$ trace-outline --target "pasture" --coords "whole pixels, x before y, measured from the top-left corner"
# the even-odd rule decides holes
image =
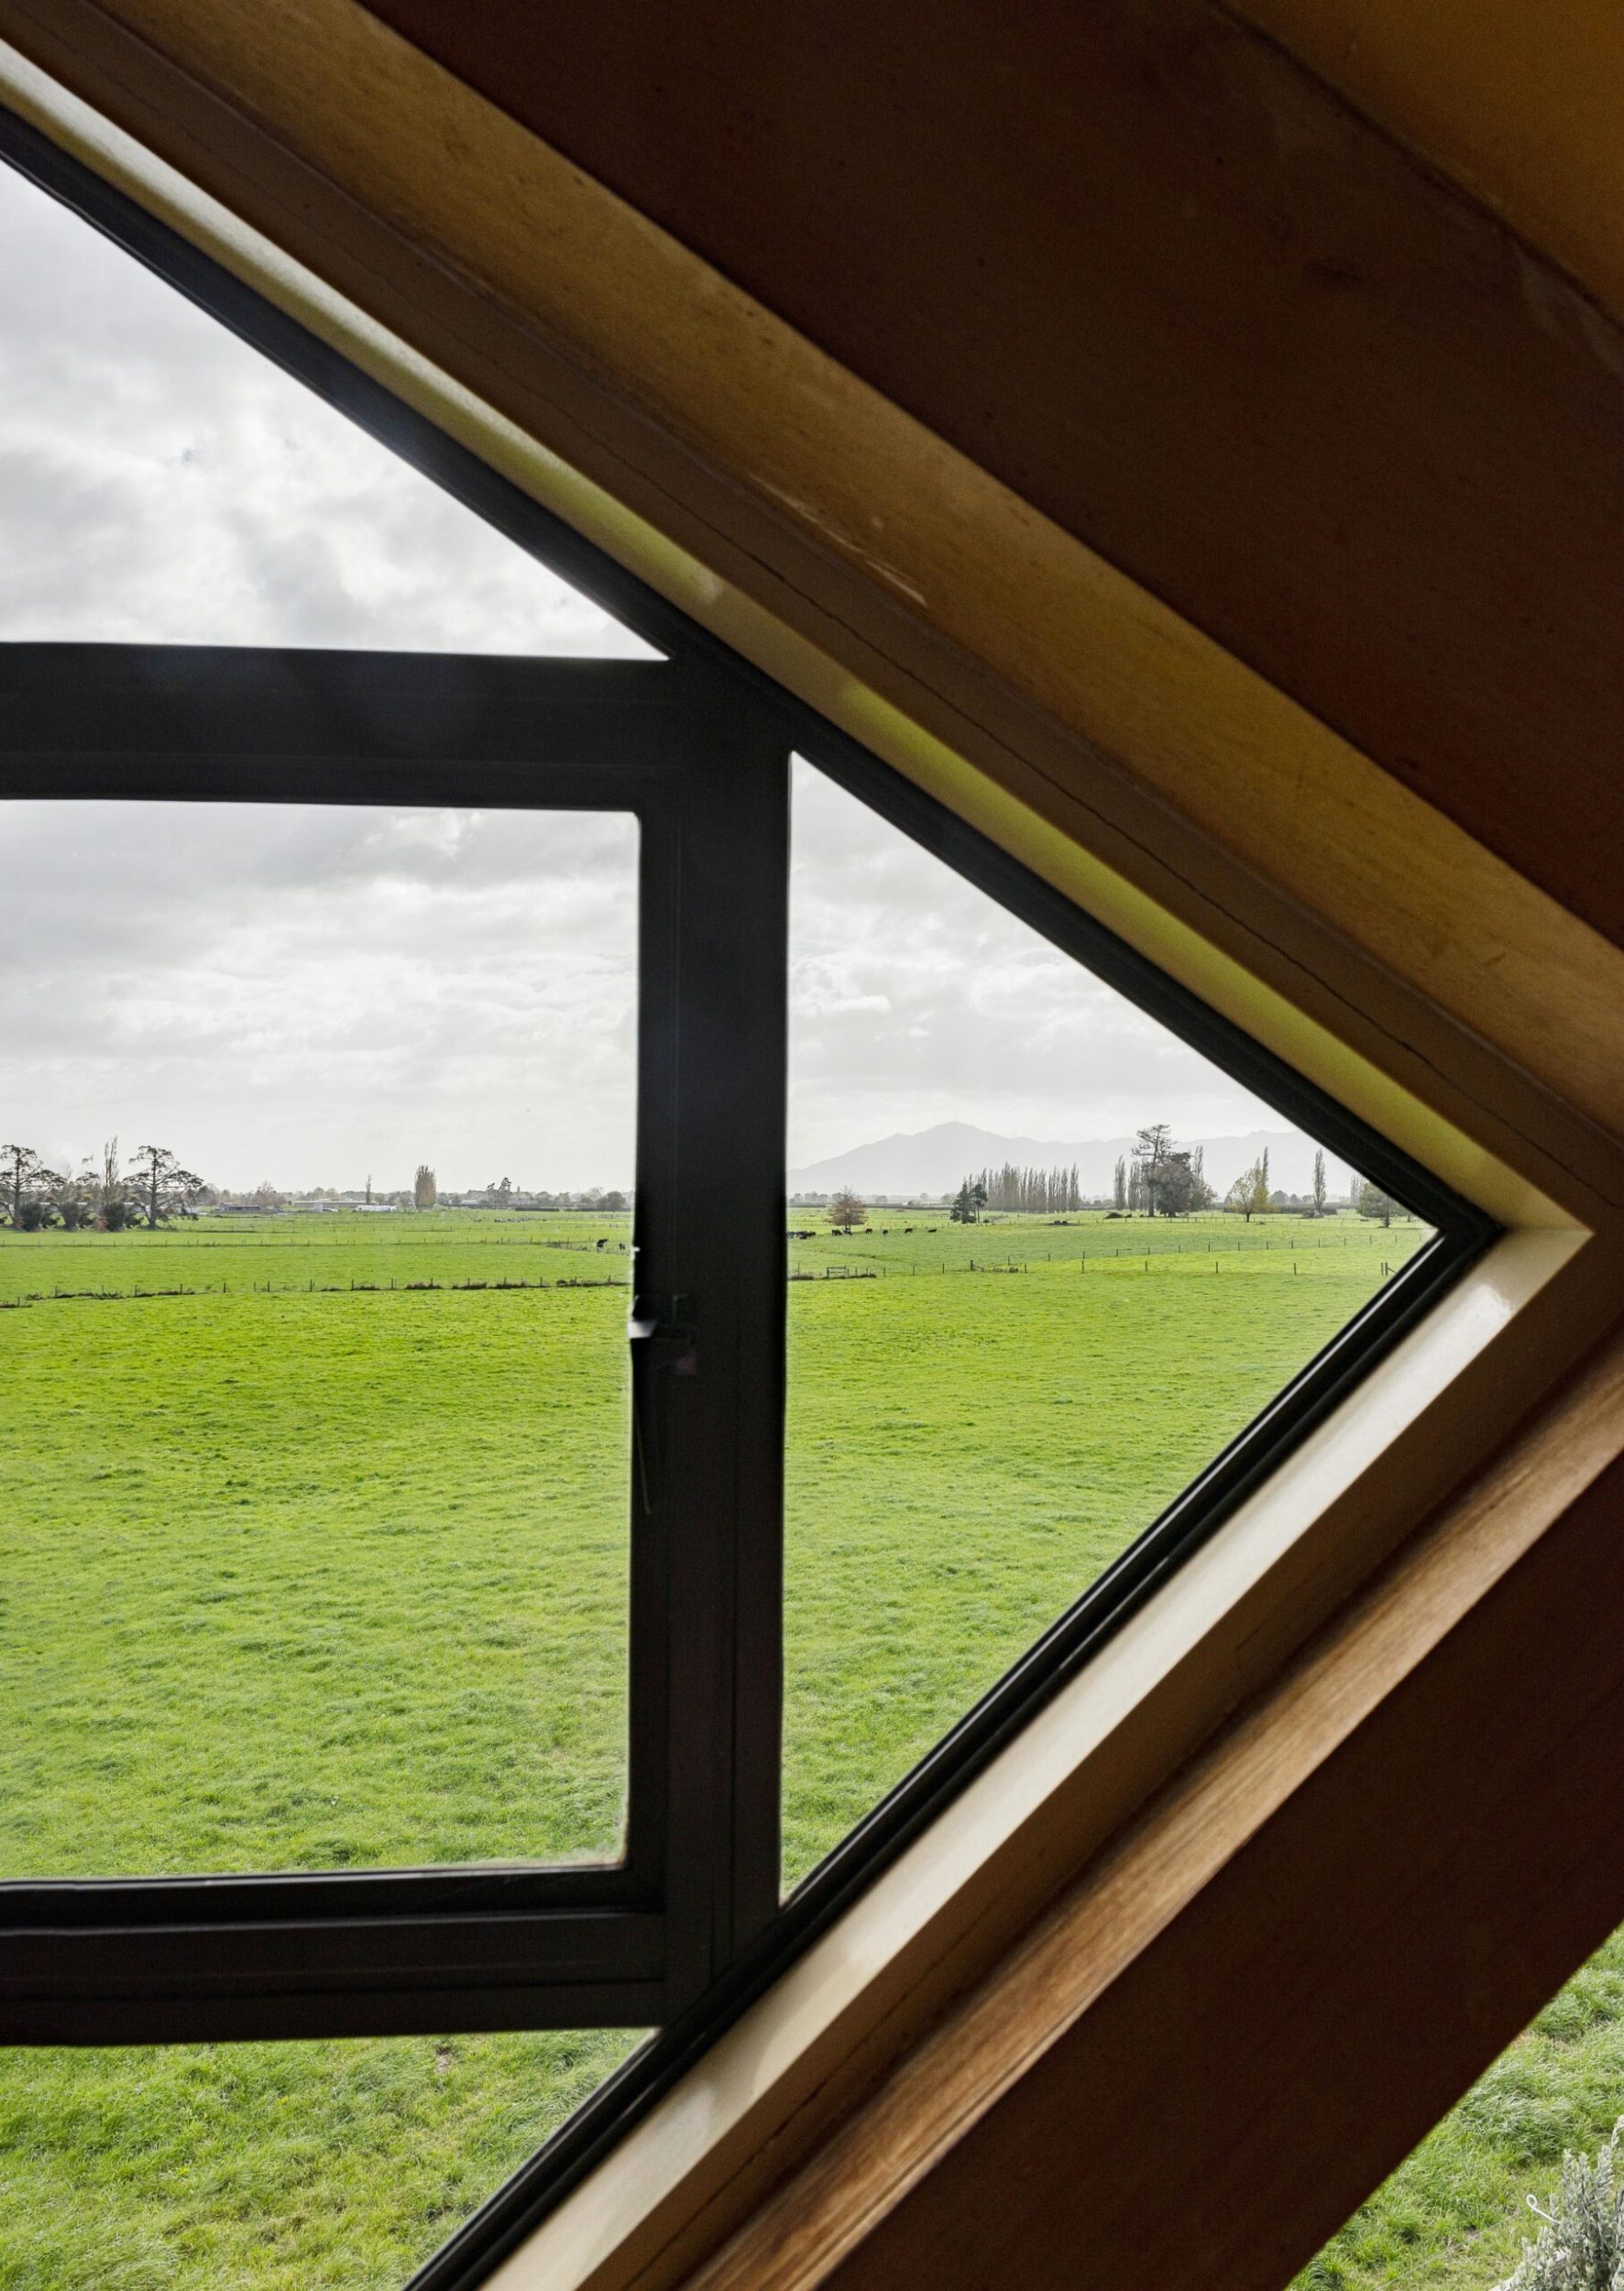
[[[612,1853],[623,1790],[627,1220],[440,1213],[216,1220],[159,1234],[0,1234],[0,1487],[6,1551],[0,1874],[288,1868]],[[794,1883],[1370,1294],[1421,1238],[1415,1225],[1003,1220],[979,1227],[877,1211],[872,1231],[791,1244],[785,1877]],[[276,2291],[395,2286],[637,2040],[609,2033],[0,2055],[0,2285],[7,2291]]]

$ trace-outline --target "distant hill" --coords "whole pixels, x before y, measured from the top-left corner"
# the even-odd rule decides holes
[[[1080,1187],[1088,1198],[1110,1194],[1116,1158],[1132,1151],[1131,1135],[1073,1142],[998,1135],[965,1123],[950,1122],[861,1145],[788,1173],[790,1192],[830,1192],[848,1186],[861,1194],[937,1197],[955,1189],[967,1173],[1009,1162],[1024,1167],[1078,1166]],[[1281,1129],[1225,1137],[1179,1140],[1180,1144],[1203,1146],[1205,1175],[1220,1194],[1267,1148],[1272,1183],[1289,1194],[1310,1191],[1315,1144],[1300,1131]],[[1327,1153],[1327,1181],[1332,1199],[1345,1198],[1351,1172],[1346,1165]]]

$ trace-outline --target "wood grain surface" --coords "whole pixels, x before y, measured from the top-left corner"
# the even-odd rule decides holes
[[[610,0],[587,10],[521,0],[368,0],[390,22],[1022,496],[1185,615],[1614,937],[1624,935],[1624,812],[1614,799],[1624,748],[1617,634],[1624,595],[1624,334],[1561,273],[1264,38],[1205,0],[1053,0],[993,12],[964,0],[829,0],[816,9]]]

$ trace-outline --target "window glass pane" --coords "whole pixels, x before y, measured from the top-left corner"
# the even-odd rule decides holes
[[[0,807],[0,871],[10,888],[0,931],[10,985],[0,1016],[5,1096],[0,1238],[0,1540],[5,1586],[0,1682],[0,1877],[115,1875],[618,1858],[625,1789],[629,1449],[625,1332],[633,1159],[637,825],[629,816],[208,805],[20,803]]]
[[[1527,2242],[1566,2241],[1573,2247],[1565,2265],[1543,2249],[1516,2291],[1584,2291],[1616,2281],[1624,2259],[1624,2214],[1616,2198],[1624,2183],[1624,2138],[1609,2158],[1606,2152],[1624,2110],[1624,1932],[1619,1932],[1573,1979],[1299,2278],[1299,2291],[1374,2291],[1379,2286],[1437,2286],[1439,2291],[1484,2291],[1513,2276]],[[1586,2249],[1586,2225],[1604,2231]],[[1610,2168],[1614,2201],[1608,2206],[1604,2176]],[[1564,2151],[1573,2154],[1575,2166],[1564,2176]]]
[[[0,163],[0,640],[158,642],[653,657],[651,648],[54,200]]]
[[[5,2156],[0,2282],[33,2291],[395,2291],[642,2041],[638,2032],[613,2031],[424,2039],[0,2052],[0,2151]]]
[[[1315,1142],[823,775],[796,763],[792,899],[786,1634],[785,1880],[795,1883],[855,1825],[1411,1255],[1429,1230],[1322,1156],[1323,1213],[1315,1213]]]

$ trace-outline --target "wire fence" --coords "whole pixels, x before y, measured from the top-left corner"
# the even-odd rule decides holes
[[[407,1232],[395,1234],[320,1238],[294,1233],[274,1237],[249,1234],[209,1237],[162,1228],[155,1232],[137,1226],[115,1235],[97,1231],[67,1233],[52,1228],[35,1234],[3,1236],[5,1247],[106,1250],[110,1247],[179,1248],[190,1254],[214,1250],[338,1251],[407,1249],[538,1248],[590,1254],[596,1251],[628,1253],[630,1244],[621,1240],[561,1236],[463,1235],[455,1233],[428,1233]]]
[[[1401,1222],[1394,1229],[1327,1233],[1182,1235],[1151,1250],[1128,1243],[1062,1254],[985,1250],[959,1258],[899,1255],[819,1233],[810,1246],[839,1249],[840,1257],[808,1266],[805,1259],[807,1244],[792,1235],[790,1283],[1027,1274],[1035,1270],[1087,1272],[1123,1265],[1144,1273],[1209,1258],[1216,1274],[1225,1259],[1291,1258],[1294,1273],[1300,1258],[1326,1251],[1373,1255],[1377,1248],[1424,1237],[1426,1228]],[[120,1286],[39,1285],[0,1299],[0,1310],[57,1301],[129,1302],[200,1296],[416,1293],[629,1288],[624,1275],[485,1277],[383,1277],[374,1264],[367,1269],[377,1277],[221,1280],[206,1282],[137,1280]],[[359,1249],[554,1251],[573,1255],[586,1266],[630,1254],[628,1242],[586,1235],[471,1235],[450,1233],[368,1237],[148,1235],[58,1234],[19,1237],[23,1248],[43,1243],[53,1250],[177,1248],[190,1256],[211,1250],[351,1254]],[[1385,1280],[1396,1267],[1385,1255],[1375,1268]]]
[[[555,1280],[511,1278],[455,1280],[411,1279],[371,1281],[352,1278],[347,1283],[318,1282],[313,1277],[302,1282],[250,1281],[247,1283],[134,1287],[128,1290],[104,1288],[72,1289],[58,1286],[0,1299],[0,1311],[52,1302],[126,1302],[232,1295],[308,1295],[474,1292],[489,1293],[522,1291],[630,1288],[630,1282],[610,1276],[598,1278],[564,1277]]]
[[[53,1302],[128,1302],[213,1297],[483,1293],[631,1289],[631,1281],[610,1274],[599,1277],[565,1276],[553,1280],[518,1277],[438,1280],[432,1278],[350,1279],[346,1282],[303,1280],[134,1285],[128,1288],[50,1287],[0,1299],[0,1312]],[[1170,1250],[1147,1255],[1113,1250],[1074,1259],[992,1260],[970,1258],[963,1264],[915,1262],[887,1266],[793,1267],[786,1273],[789,1283],[837,1283],[972,1275],[983,1277],[1074,1271],[1085,1277],[1091,1267],[1137,1266],[1144,1275],[1182,1267],[1187,1254]],[[1212,1270],[1220,1275],[1226,1255],[1257,1260],[1261,1251],[1213,1251]],[[1383,1280],[1396,1269],[1390,1260],[1381,1258],[1375,1268]],[[1301,1270],[1297,1256],[1291,1255],[1292,1275]]]
[[[819,1268],[793,1267],[787,1276],[791,1282],[847,1281],[922,1277],[936,1277],[959,1273],[984,1275],[1026,1274],[1033,1270],[1088,1272],[1091,1265],[1100,1266],[1124,1261],[1140,1266],[1145,1273],[1174,1266],[1186,1256],[1198,1260],[1202,1253],[1166,1250],[1148,1254],[1118,1250],[1080,1255],[1077,1258],[1047,1256],[1027,1260],[993,1260],[970,1258],[966,1263],[922,1265],[917,1262],[859,1266],[827,1265]],[[1236,1255],[1254,1260],[1264,1253],[1258,1248],[1220,1249],[1210,1250],[1214,1273],[1220,1271],[1224,1257]],[[1394,1269],[1390,1260],[1380,1259],[1377,1268],[1385,1278]],[[1295,1252],[1289,1253],[1294,1274],[1300,1261]]]

